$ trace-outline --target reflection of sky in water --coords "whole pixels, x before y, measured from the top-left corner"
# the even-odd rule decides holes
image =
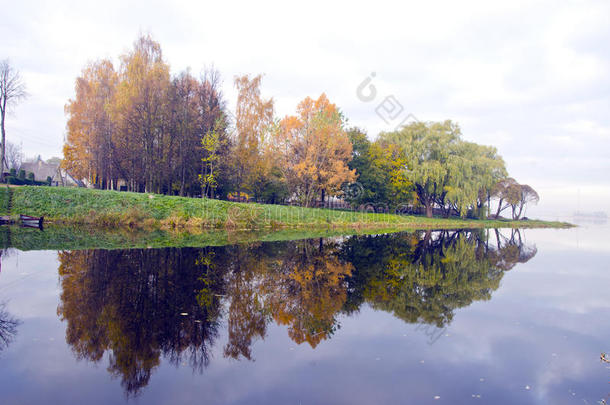
[[[393,403],[489,403],[552,404],[595,403],[610,393],[610,371],[599,360],[600,351],[610,350],[610,304],[608,299],[610,249],[606,245],[607,226],[586,225],[572,230],[527,230],[524,237],[539,249],[533,259],[508,271],[489,301],[478,301],[465,308],[457,309],[452,322],[433,345],[423,329],[365,305],[353,316],[340,316],[341,327],[331,339],[322,341],[314,350],[307,344],[298,345],[289,339],[285,326],[269,325],[265,339],[257,341],[252,348],[254,362],[231,360],[223,357],[223,346],[227,338],[225,321],[209,366],[200,376],[187,365],[176,368],[164,361],[153,373],[148,385],[137,399],[138,403]],[[3,259],[0,277],[0,299],[8,301],[7,310],[22,321],[16,339],[0,356],[0,403],[118,403],[126,398],[118,381],[107,373],[107,356],[98,364],[76,360],[65,340],[65,324],[57,316],[60,288],[57,272],[58,262],[56,252],[14,252]]]

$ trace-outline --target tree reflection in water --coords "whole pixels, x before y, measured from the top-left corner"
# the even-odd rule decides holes
[[[15,318],[5,309],[6,303],[2,302],[0,305],[0,352],[7,348],[13,340],[17,333],[17,328],[21,322]]]
[[[7,302],[0,302],[0,352],[6,349],[9,345],[14,339],[17,333],[17,328],[21,322],[9,313],[6,309]],[[11,255],[11,249],[0,249],[0,273],[1,271],[2,258]]]
[[[109,351],[109,373],[120,378],[126,393],[135,395],[146,385],[162,356],[175,365],[187,364],[201,373],[210,361],[210,350],[218,338],[221,321],[226,320],[229,335],[223,351],[225,357],[253,359],[252,343],[265,337],[267,325],[271,322],[286,326],[291,339],[299,344],[305,342],[314,347],[332,335],[339,327],[337,316],[356,312],[364,302],[376,309],[386,311],[409,323],[423,323],[442,327],[451,322],[455,310],[478,300],[490,299],[492,291],[497,289],[504,272],[534,256],[537,250],[523,243],[521,232],[514,230],[508,237],[493,231],[425,232],[267,243],[218,247],[106,251],[102,250],[60,252],[61,301],[57,312],[67,323],[66,338],[78,358],[98,362]]]

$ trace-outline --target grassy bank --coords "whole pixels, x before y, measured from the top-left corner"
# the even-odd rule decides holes
[[[44,187],[22,186],[9,189],[0,187],[0,215],[25,215],[44,216],[46,222],[110,228],[132,228],[155,229],[195,232],[211,229],[245,230],[316,229],[381,229],[385,230],[483,228],[510,227],[528,228],[535,227],[564,227],[570,224],[556,222],[536,221],[470,220],[460,219],[428,218],[416,216],[405,216],[271,205],[238,203],[216,200],[86,189],[80,188]]]

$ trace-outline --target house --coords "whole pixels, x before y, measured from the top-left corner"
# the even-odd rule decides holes
[[[36,181],[46,182],[49,177],[51,178],[51,186],[82,186],[81,182],[73,178],[65,169],[61,168],[59,162],[44,162],[39,155],[35,161],[27,162],[22,163],[20,169],[25,171],[27,173],[33,173]]]

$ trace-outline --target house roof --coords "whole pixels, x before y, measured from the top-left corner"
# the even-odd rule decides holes
[[[37,181],[46,181],[48,177],[54,178],[58,172],[59,164],[53,163],[48,163],[43,161],[39,155],[36,161],[32,162],[26,162],[22,163],[21,168],[27,172],[25,173],[34,173],[35,179]]]

